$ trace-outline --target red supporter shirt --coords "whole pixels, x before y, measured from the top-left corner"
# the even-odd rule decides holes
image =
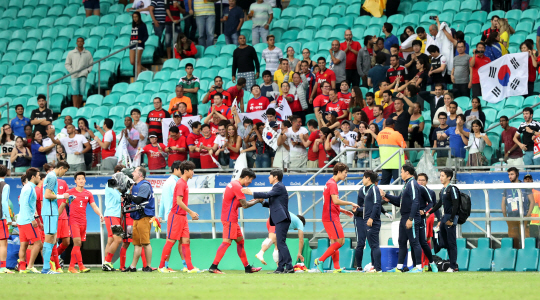
[[[102,156],[102,160],[115,155],[116,153],[116,134],[114,131],[110,130],[113,138],[109,145],[108,149],[102,149],[101,152]],[[102,140],[102,142],[105,142],[105,135]]]
[[[201,134],[198,134],[190,133],[187,138],[186,140],[188,147],[191,146],[199,147],[199,140],[203,138]],[[192,158],[200,159],[200,152],[195,152],[189,151],[189,156]]]
[[[327,161],[330,161],[329,156],[327,156],[327,154],[331,156],[332,157],[336,156],[335,151],[331,150],[330,151],[326,151],[324,148],[324,143],[320,143],[319,145],[318,160],[318,166],[319,168],[323,168],[326,165]],[[330,167],[334,166],[332,165],[328,166]]]
[[[237,99],[237,103],[239,103],[242,101],[243,101],[244,94],[244,90],[242,89],[238,90],[236,86],[236,85],[231,87],[226,91],[230,94],[231,98],[231,106],[235,99]]]
[[[284,95],[286,96],[281,95],[277,98],[277,102],[278,106],[282,104],[280,103],[285,100],[286,101],[285,97],[291,97],[293,100],[293,102],[288,102],[290,108],[292,112],[296,112],[301,111],[303,110],[299,100],[297,96],[296,98],[295,95],[291,94]]]
[[[230,107],[232,104],[232,97],[230,93],[227,91],[225,90],[221,93],[223,97],[223,104]],[[211,92],[210,93],[209,98],[212,105],[213,105],[214,100],[213,97],[216,93],[219,93],[215,90]]]
[[[187,160],[187,150],[186,138],[185,136],[181,136],[176,140],[175,140],[171,138],[168,139],[168,143],[167,147],[172,147],[185,148],[186,152],[180,152],[176,150],[170,150],[168,158],[169,168],[176,161],[183,161]]]
[[[327,181],[323,193],[324,200],[322,218],[322,222],[340,221],[339,217],[340,213],[340,206],[333,203],[331,195],[337,195],[339,196],[337,184],[333,178],[332,178]]]
[[[213,161],[210,155],[209,154],[208,150],[202,148],[200,154],[201,168],[204,169],[217,168],[217,166]],[[203,145],[207,147],[213,147],[216,136],[212,135],[208,138],[202,137],[199,141],[199,145]]]
[[[346,53],[346,69],[349,70],[355,70],[357,69],[356,65],[357,59],[357,55],[350,51],[349,51],[345,52],[345,51],[347,48],[347,43],[343,41],[340,45],[340,49]],[[352,41],[351,45],[351,49],[358,51],[362,48],[361,47],[360,43],[356,41]]]
[[[148,114],[146,123],[148,124],[149,130],[147,130],[151,133],[156,133],[156,134],[160,143],[163,139],[162,134],[162,120],[165,118],[169,118],[171,117],[169,112],[163,109],[159,111],[153,110]]]
[[[395,107],[393,102],[385,108],[383,110],[383,118],[386,119],[393,113],[396,112]]]
[[[508,129],[503,131],[501,134],[502,143],[506,146],[504,147],[507,153],[515,144],[514,140],[513,142],[513,138],[518,130],[514,127],[509,127]],[[523,157],[523,151],[518,147],[516,147],[509,155],[508,157],[512,159],[516,159],[522,157]]]
[[[65,180],[61,179],[58,179],[58,195],[62,195],[68,191],[69,189],[67,184]],[[67,206],[60,215],[58,219],[61,220],[68,220],[67,210]],[[59,208],[61,204],[66,202],[66,199],[59,199],[57,200]]]
[[[370,121],[374,119],[375,119],[375,118],[373,114],[373,110],[366,106],[362,109],[366,114],[368,118]]]
[[[311,132],[308,139],[311,143],[309,148],[308,151],[308,160],[311,161],[317,161],[318,157],[318,153],[313,152],[314,142],[316,140],[319,138],[319,130],[313,132]]]
[[[170,213],[174,213],[174,214],[186,216],[187,212],[181,208],[178,204],[178,198],[179,196],[183,197],[182,201],[187,207],[188,205],[189,188],[187,182],[182,178],[180,178],[177,182],[174,189],[173,196],[173,205]]]
[[[92,194],[87,190],[83,189],[82,192],[77,191],[76,188],[73,188],[69,190],[68,189],[67,193],[76,197],[72,202],[69,207],[70,211],[69,220],[70,225],[78,224],[76,225],[86,226],[87,224],[86,213],[86,209],[88,204],[94,203],[94,199]]]
[[[152,144],[148,144],[143,148],[143,152],[148,155],[148,169],[151,170],[155,170],[164,168],[167,166],[167,162],[157,146],[153,146]],[[161,152],[162,150],[163,152],[166,147],[163,143],[158,143],[161,148]]]
[[[187,138],[188,134],[189,136],[190,131],[188,127],[184,125],[180,124],[182,125],[177,126],[179,130],[180,135],[185,137]]]
[[[341,101],[336,102],[338,103],[329,102],[326,106],[326,111],[329,112],[334,111],[338,113],[338,117],[342,116],[344,114],[344,110],[347,110],[347,105]]]
[[[228,119],[232,119],[232,112],[229,106],[225,105],[225,103],[224,102],[221,106],[217,107],[216,106],[216,111],[218,111],[224,116]],[[212,111],[212,107],[210,107],[208,113],[209,115]]]
[[[258,97],[260,98],[253,98],[249,100],[247,104],[247,108],[246,112],[248,113],[253,112],[264,110],[266,110],[269,104],[269,99],[263,96]]]
[[[528,82],[535,82],[536,78],[536,72],[537,74],[535,67],[533,66],[533,62],[531,57],[529,55],[528,60],[529,58],[528,67],[528,73],[529,75]]]
[[[215,124],[211,121],[209,124],[211,130],[211,134],[213,135],[217,135],[219,132],[219,128],[218,130],[219,126],[216,124]]]
[[[241,205],[239,199],[246,199],[245,195],[241,191],[242,187],[238,180],[232,180],[227,186],[223,195],[222,207],[221,216],[221,221],[224,222],[238,223],[238,209]]]
[[[479,76],[478,73],[479,68],[491,62],[490,58],[484,56],[481,58],[476,55],[475,60],[475,65],[472,69],[473,74],[472,75],[472,84],[479,84],[480,82]],[[469,60],[470,61],[472,58]]]
[[[317,73],[316,76],[317,83],[319,83],[317,91],[317,95],[321,95],[322,94],[321,85],[322,82],[327,82],[331,83],[333,80],[334,82],[336,81],[336,77],[334,72],[332,70],[328,69],[327,69],[322,73]]]
[[[351,98],[351,93],[346,93],[338,92],[338,99],[348,105],[347,106],[348,108]]]
[[[321,108],[322,107],[326,105],[330,100],[328,95],[325,95],[321,94],[314,99],[313,104],[314,108],[317,107]]]

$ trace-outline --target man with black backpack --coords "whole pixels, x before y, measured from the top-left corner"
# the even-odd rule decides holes
[[[440,172],[440,180],[444,187],[440,192],[439,199],[440,199],[433,207],[433,208],[426,213],[426,219],[432,213],[436,212],[444,204],[444,215],[440,224],[440,235],[443,240],[448,252],[450,262],[450,266],[446,272],[458,272],[457,257],[457,242],[456,227],[459,217],[458,212],[460,204],[459,203],[461,198],[459,189],[453,185],[449,184],[454,174],[451,169],[442,169]]]

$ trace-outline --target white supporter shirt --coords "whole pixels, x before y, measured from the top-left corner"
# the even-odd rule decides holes
[[[77,134],[73,138],[67,137],[60,138],[60,141],[66,150],[67,158],[67,163],[71,165],[80,164],[85,164],[84,158],[84,154],[81,153],[84,149],[84,144],[89,142],[83,135]],[[77,155],[74,153],[78,152],[81,154]]]
[[[111,148],[113,140],[113,137],[112,130],[108,130],[105,134],[104,137],[103,142],[109,142],[111,143],[107,149],[108,151]]]
[[[143,138],[139,138],[139,142],[138,147],[144,148],[145,145],[146,147],[148,136],[148,125],[144,122],[140,121],[135,125],[133,126],[139,133],[140,136],[143,136]]]
[[[292,142],[300,142],[301,140],[300,136],[301,134],[305,135],[309,135],[309,133],[307,129],[301,126],[297,132],[293,132],[293,128],[289,128],[286,134],[288,138],[289,145],[292,145],[291,141]],[[290,152],[291,156],[296,156],[307,155],[307,151],[305,147],[303,146],[291,146],[290,148]]]
[[[56,147],[54,147],[50,150],[49,154],[46,155],[47,159],[47,162],[55,164],[57,159],[56,156]],[[53,144],[53,141],[49,138],[47,137],[42,140],[42,145],[43,147],[47,147]]]
[[[346,140],[348,141],[350,146],[346,146],[343,142],[340,141],[339,146],[340,144],[340,152],[345,150],[348,149],[355,149],[354,144],[355,146],[357,135],[357,133],[353,131],[348,131],[350,132],[346,133],[341,132],[341,136]],[[347,152],[347,163],[351,165],[354,160],[355,152],[349,151],[351,152]]]

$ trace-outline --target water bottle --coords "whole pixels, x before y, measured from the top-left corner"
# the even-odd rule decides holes
[[[495,272],[495,263],[493,260],[491,263],[491,271],[494,272]]]

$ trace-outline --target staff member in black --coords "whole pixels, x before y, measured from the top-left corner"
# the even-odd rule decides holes
[[[252,195],[256,199],[268,199],[261,204],[265,207],[269,207],[270,211],[270,226],[275,226],[277,247],[279,252],[279,261],[277,269],[273,273],[279,274],[286,273],[294,273],[291,256],[288,248],[286,244],[286,236],[291,222],[291,218],[289,214],[288,205],[289,198],[286,188],[282,182],[283,176],[283,170],[275,169],[270,172],[269,181],[273,186],[270,192],[253,192],[247,188],[242,189],[242,192],[247,195]]]
[[[450,266],[446,272],[458,272],[457,257],[457,244],[456,227],[458,218],[457,214],[459,207],[459,192],[456,187],[455,187],[449,183],[453,176],[453,171],[450,169],[442,169],[440,173],[440,180],[444,187],[440,192],[440,200],[435,204],[431,210],[426,213],[426,217],[429,217],[429,214],[436,212],[444,204],[444,216],[440,224],[440,233],[448,252],[450,262]]]
[[[432,271],[434,272],[438,272],[437,265],[434,263],[432,255],[431,248],[427,242],[426,230],[432,230],[432,228],[428,229],[426,227],[426,212],[430,210],[433,206],[435,200],[436,202],[435,192],[430,189],[426,187],[428,181],[428,177],[425,173],[421,173],[417,175],[417,182],[419,182],[421,199],[419,203],[419,213],[421,217],[421,221],[419,231],[419,242],[424,254],[427,258]],[[418,262],[413,262],[413,264],[422,264],[422,261]],[[427,266],[423,270],[425,273],[427,270]],[[415,258],[414,253],[411,257]]]
[[[365,234],[367,237],[371,250],[371,261],[374,268],[369,273],[377,273],[382,272],[381,263],[381,251],[379,245],[379,236],[381,225],[380,215],[382,206],[382,197],[378,187],[376,184],[378,175],[374,172],[369,170],[364,173],[363,181],[364,187],[367,187],[367,191],[365,196],[363,220],[360,222],[364,222],[365,226]],[[356,210],[353,206],[353,211]]]

